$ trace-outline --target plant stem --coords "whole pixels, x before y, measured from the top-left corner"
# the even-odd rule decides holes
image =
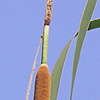
[[[33,67],[32,68],[30,77],[28,86],[26,96],[25,100],[28,100],[30,91],[30,89],[32,81],[34,71],[35,67],[36,61],[40,47],[42,40],[42,34],[41,37],[38,48],[37,49],[37,50],[33,64]]]
[[[52,9],[53,3],[52,5],[52,0],[47,0],[46,5],[45,19],[43,33],[43,38],[42,51],[42,57],[41,64],[47,64],[47,60],[48,48],[48,43],[49,31],[49,27],[51,19],[52,13]]]
[[[42,51],[42,57],[41,64],[47,64],[47,60],[48,48],[48,43],[49,31],[49,25],[45,25],[44,27],[43,34],[43,38]]]

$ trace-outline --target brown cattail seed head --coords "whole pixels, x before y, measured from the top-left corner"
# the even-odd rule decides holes
[[[43,25],[49,25],[51,20],[52,12],[52,7],[53,9],[52,5],[53,6],[52,0],[47,0],[46,10],[45,19],[45,24]]]
[[[35,83],[35,87],[34,96],[34,100],[50,100],[50,82],[51,84],[50,79],[50,75],[49,70],[47,64],[41,64],[37,73]]]

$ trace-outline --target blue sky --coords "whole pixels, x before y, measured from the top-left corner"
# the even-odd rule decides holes
[[[0,55],[0,100],[25,100],[26,93],[29,79],[33,62],[37,48],[39,43],[40,37],[43,32],[43,28],[45,12],[45,5],[46,1],[44,0],[0,0]],[[78,0],[74,1],[68,0],[57,0],[53,1],[53,13],[52,20],[50,26],[49,42],[48,53],[48,65],[51,73],[56,62],[59,56],[61,51],[67,43],[75,33],[78,30],[82,14],[87,0]],[[100,98],[100,29],[96,29],[98,30],[94,30],[87,32],[87,33],[83,46],[80,59],[77,73],[76,77],[74,90],[73,93],[73,100],[99,100]],[[62,74],[60,87],[59,89],[58,100],[69,100],[70,96],[71,79],[72,69],[73,58],[76,39],[74,39],[64,65],[63,74]],[[41,60],[41,47],[39,52],[36,64],[36,68],[33,76],[33,80],[30,93],[29,100],[32,100],[33,96],[34,84],[35,76],[40,64]],[[93,14],[92,19],[100,18],[100,1],[98,0],[97,5]]]

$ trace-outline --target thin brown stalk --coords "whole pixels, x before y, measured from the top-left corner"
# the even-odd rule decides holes
[[[36,61],[40,47],[43,37],[43,35],[41,35],[41,37],[37,50],[33,64],[33,67],[32,68],[30,77],[28,86],[26,95],[26,99],[24,100],[28,100],[29,95],[30,91],[30,89],[32,81],[34,71],[35,67]]]

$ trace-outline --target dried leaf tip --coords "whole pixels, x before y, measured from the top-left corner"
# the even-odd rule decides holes
[[[42,33],[41,38],[43,41],[43,35]]]
[[[44,25],[49,25],[51,20],[52,14],[53,4],[52,0],[47,0],[46,8],[45,21]]]

